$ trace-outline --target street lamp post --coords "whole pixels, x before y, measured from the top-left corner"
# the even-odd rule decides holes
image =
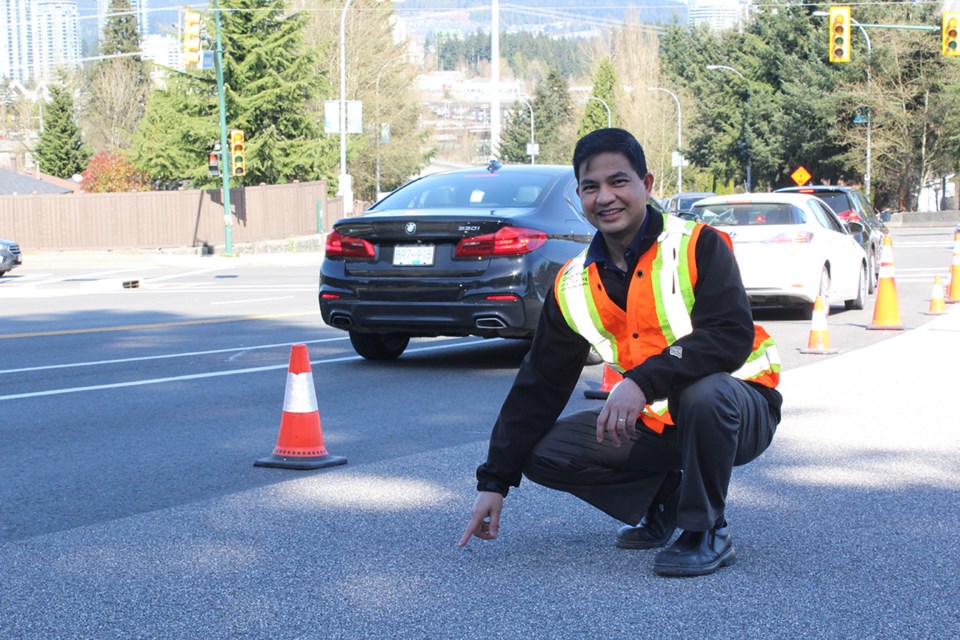
[[[742,147],[746,154],[746,163],[745,192],[751,193],[751,155],[749,145],[749,141],[746,140],[746,124],[747,118],[744,114],[743,125],[743,130]],[[718,70],[729,71],[737,75],[746,82],[745,76],[735,68],[724,65],[706,65],[706,69],[711,71]],[[747,98],[749,103],[749,85],[747,85]]]
[[[869,199],[871,192],[871,110],[868,104],[867,108],[866,127],[866,150],[864,184],[864,192]],[[853,25],[859,28],[865,39],[868,59],[866,67],[867,82],[868,88],[868,95],[871,95],[872,81],[872,45],[868,34],[863,25],[851,17],[850,20]],[[830,12],[822,11],[815,11],[811,15],[817,17],[828,17]]]
[[[683,163],[682,148],[682,115],[680,101],[674,93],[666,89],[659,87],[649,87],[648,90],[655,91],[661,91],[671,96],[675,102],[677,107],[677,144],[679,160],[678,161],[678,172],[677,193],[682,193],[682,167]]]
[[[352,215],[353,206],[352,177],[347,173],[346,158],[346,76],[346,51],[345,26],[346,14],[353,0],[346,0],[341,14],[339,40],[340,47],[339,112],[340,160],[339,193],[343,200],[344,215]]]
[[[530,165],[535,164],[534,158],[536,154],[535,155],[534,120],[534,112],[531,104],[527,100],[518,97],[517,100],[526,105],[530,112]]]
[[[380,80],[385,70],[393,63],[401,60],[407,56],[399,55],[389,60],[383,65],[378,74],[375,81],[376,123],[377,128],[375,132],[376,144],[376,161],[375,182],[376,198],[379,200],[381,171],[380,158],[381,121],[379,95]]]
[[[598,97],[594,96],[588,96],[587,101],[591,100],[595,100],[601,103],[605,107],[607,115],[607,128],[610,128],[612,125],[612,114],[611,109],[608,103],[602,99]]]

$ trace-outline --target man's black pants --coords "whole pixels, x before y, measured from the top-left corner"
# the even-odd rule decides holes
[[[683,470],[678,515],[678,527],[692,531],[708,531],[723,517],[727,493],[733,467],[752,461],[769,446],[776,430],[777,422],[764,396],[749,384],[720,372],[676,390],[669,399],[669,406],[675,425],[658,434],[638,423],[636,437],[616,448],[607,437],[601,444],[596,441],[596,423],[600,410],[582,411],[560,419],[534,449],[525,464],[524,475],[532,481],[551,488],[571,493],[622,522],[635,526],[646,513],[663,482],[677,470]]]

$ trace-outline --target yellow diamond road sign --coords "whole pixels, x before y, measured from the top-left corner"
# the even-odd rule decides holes
[[[803,186],[809,181],[812,176],[803,166],[799,166],[791,175],[792,180],[793,179],[797,186]]]

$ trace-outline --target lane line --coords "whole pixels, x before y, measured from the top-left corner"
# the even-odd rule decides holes
[[[283,297],[262,298],[242,300],[235,300],[212,302],[209,304],[213,305],[236,304],[244,303],[259,302],[293,299],[296,297],[294,296],[281,296]]]
[[[37,332],[13,334],[0,334],[0,340],[5,339],[86,334],[104,332],[111,332],[198,325],[283,318],[311,315],[319,315],[319,310],[308,312],[295,312],[280,314],[253,315],[228,318],[220,318],[162,323],[117,326],[113,327],[78,329],[42,332]]]
[[[48,365],[14,369],[0,370],[0,374],[32,372],[47,370],[71,368],[146,361],[168,359],[225,353],[240,352],[290,346],[297,344],[312,344],[348,340],[349,336],[302,341],[268,344],[233,348],[187,352],[106,360]]]
[[[66,394],[160,384],[171,382],[175,382],[263,372],[288,368],[290,363],[285,364],[259,367],[227,371],[203,373],[118,383],[58,389],[43,391],[0,396],[0,402],[11,400],[32,398]],[[481,342],[481,339],[467,342],[408,349],[405,353],[412,353],[434,351],[461,347]],[[360,360],[364,359],[358,355],[354,355],[310,361],[312,365],[318,365]]]

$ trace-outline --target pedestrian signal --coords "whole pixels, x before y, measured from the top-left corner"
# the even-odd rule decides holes
[[[209,153],[208,160],[208,169],[210,177],[217,177],[221,175],[221,152],[215,149]]]
[[[953,57],[960,57],[960,46],[958,46],[958,27],[960,27],[960,12],[944,12],[942,18],[942,52],[944,56]]]
[[[851,19],[849,6],[835,6],[830,8],[829,15],[830,35],[829,62],[850,62],[851,47],[850,42]]]
[[[185,67],[195,67],[199,66],[201,55],[201,17],[199,13],[189,9],[184,12],[183,58]]]
[[[233,176],[243,176],[245,172],[244,132],[241,130],[232,130],[230,134],[230,145],[231,167],[231,172]]]

